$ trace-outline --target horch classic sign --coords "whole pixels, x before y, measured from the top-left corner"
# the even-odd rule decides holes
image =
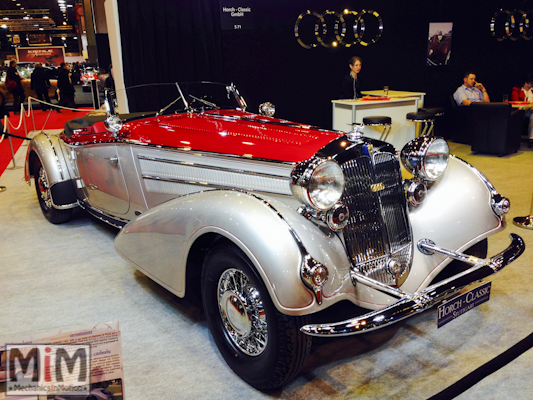
[[[220,0],[220,6],[221,24],[222,30],[249,30],[254,28],[254,21],[252,12],[253,8],[252,6],[253,0]]]
[[[438,307],[438,328],[439,328],[468,311],[489,300],[491,288],[491,282],[487,282],[443,304]]]

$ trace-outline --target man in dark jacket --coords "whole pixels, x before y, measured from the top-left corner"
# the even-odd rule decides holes
[[[51,85],[46,72],[42,67],[41,63],[35,63],[33,72],[31,76],[31,89],[35,91],[38,99],[46,102],[47,103],[51,103],[48,93],[48,89],[49,89]],[[43,104],[42,110],[47,111],[49,107],[49,104]]]
[[[7,70],[7,79],[11,80],[16,82],[16,86],[11,92],[13,95],[13,106],[14,114],[20,114],[20,107],[25,98],[24,90],[22,85],[21,78],[16,68],[17,62],[14,60],[12,60],[8,69]]]
[[[61,68],[58,77],[57,86],[59,90],[59,105],[72,108],[76,108],[74,100],[75,89],[71,82],[69,74],[69,67],[65,63],[61,63]]]

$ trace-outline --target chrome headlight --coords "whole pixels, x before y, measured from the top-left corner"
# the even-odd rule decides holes
[[[448,164],[449,154],[449,148],[445,140],[441,138],[429,137],[425,136],[413,140],[405,145],[401,152],[401,160],[405,168],[414,175],[428,181],[434,181],[440,177],[444,172]]]
[[[308,206],[322,211],[327,210],[334,206],[342,196],[344,190],[345,182],[344,175],[340,167],[335,161],[318,158],[313,158],[300,164],[294,168],[291,175],[292,181],[291,190],[295,197]]]

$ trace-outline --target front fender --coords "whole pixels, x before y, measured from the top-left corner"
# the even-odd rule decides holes
[[[345,255],[342,245],[337,237],[322,231],[314,224],[283,203],[274,199],[235,191],[217,191],[197,193],[171,200],[148,211],[126,225],[115,239],[115,247],[120,254],[150,277],[179,296],[184,296],[187,257],[195,241],[204,235],[214,233],[227,238],[237,245],[249,258],[262,278],[276,307],[285,314],[299,314],[312,312],[319,308],[312,292],[305,287],[300,277],[300,267],[303,255],[302,248],[330,270],[330,278],[324,288],[324,307],[338,300],[336,296],[349,281],[349,262]]]
[[[424,203],[418,208],[409,214],[413,232],[413,241],[415,245],[422,239],[428,239],[443,247],[457,251],[462,252],[482,240],[503,229],[505,225],[504,218],[496,215],[491,204],[493,197],[493,187],[477,169],[458,158],[451,156],[445,174],[429,189]],[[415,249],[412,269],[409,276],[402,286],[403,291],[415,292],[428,286],[431,282],[446,266],[452,260],[442,255],[427,256]]]

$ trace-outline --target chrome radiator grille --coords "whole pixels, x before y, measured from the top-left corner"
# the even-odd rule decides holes
[[[377,153],[372,156],[362,156],[345,162],[342,166],[346,181],[345,191],[342,200],[348,207],[350,212],[349,224],[343,230],[346,247],[352,263],[352,269],[368,277],[390,285],[397,285],[408,272],[411,264],[412,251],[411,234],[407,212],[406,201],[400,171],[399,163],[395,155],[388,153]],[[401,272],[390,271],[391,261],[396,261],[396,265],[401,264],[402,268]]]

